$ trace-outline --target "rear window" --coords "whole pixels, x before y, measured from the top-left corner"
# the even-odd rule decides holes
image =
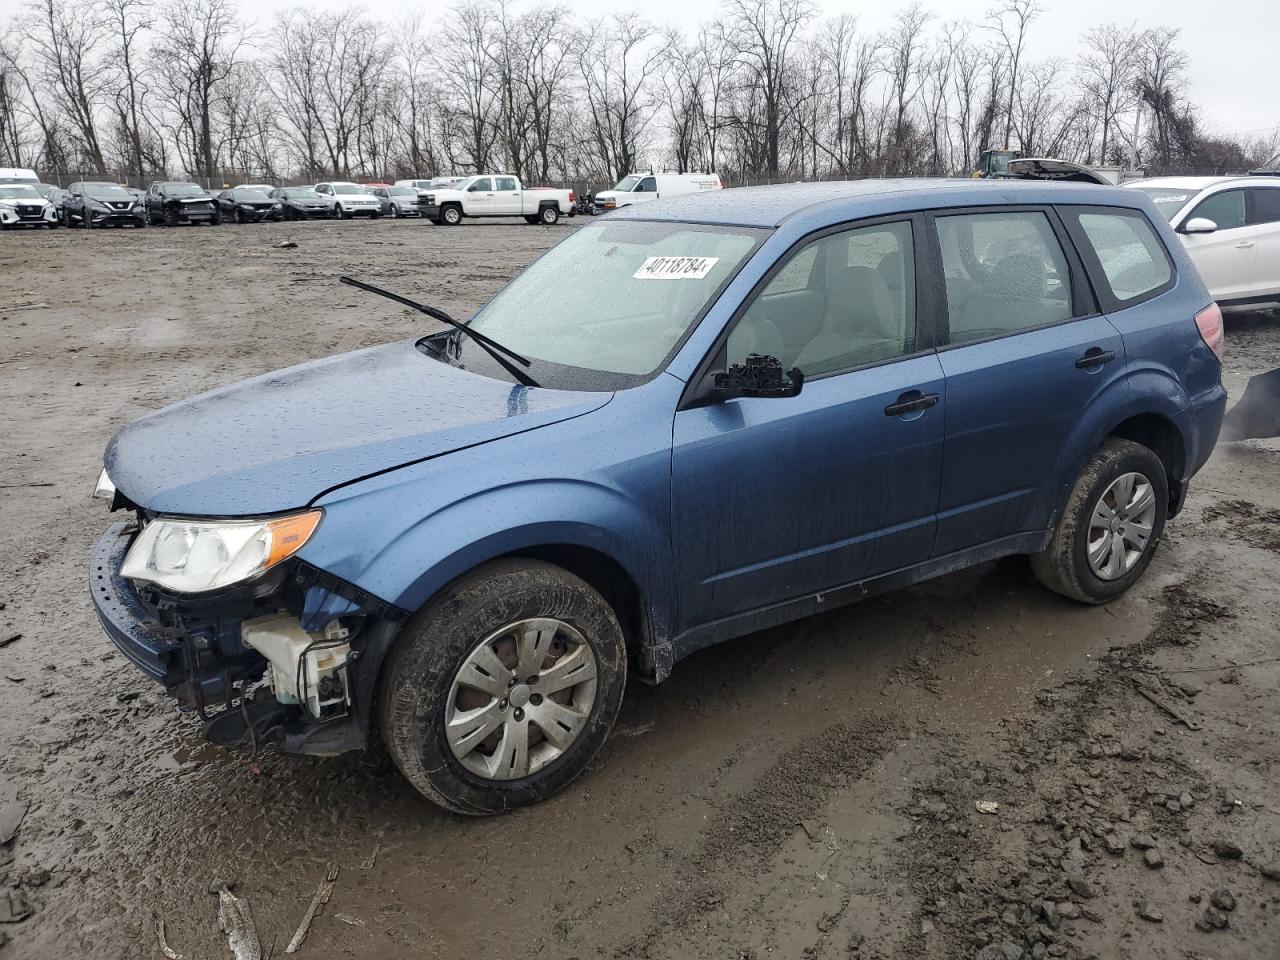
[[[1280,222],[1280,187],[1254,187],[1249,190],[1251,205],[1249,216],[1249,224],[1267,224]]]
[[[1172,280],[1172,267],[1163,244],[1146,218],[1136,212],[1110,211],[1077,211],[1076,217],[1084,237],[1097,259],[1112,297],[1120,304],[1129,304],[1159,292]]]

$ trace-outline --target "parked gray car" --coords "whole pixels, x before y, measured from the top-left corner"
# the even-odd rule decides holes
[[[137,199],[131,191],[114,183],[102,181],[82,181],[70,183],[62,202],[63,220],[69,226],[93,227],[128,225],[144,228],[147,224],[145,205]]]
[[[417,189],[407,186],[373,187],[372,192],[379,200],[383,215],[395,218],[406,217],[421,217],[420,205],[425,194]]]

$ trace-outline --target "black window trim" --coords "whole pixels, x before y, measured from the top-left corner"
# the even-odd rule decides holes
[[[1061,206],[1060,213],[1074,244],[1085,263],[1097,299],[1106,315],[1139,305],[1162,295],[1172,289],[1178,281],[1177,266],[1169,252],[1159,229],[1142,210],[1135,208],[1110,206],[1103,204],[1075,204]],[[1087,213],[1133,217],[1142,220],[1150,230],[1165,258],[1169,271],[1169,278],[1159,286],[1129,299],[1119,299],[1113,292],[1106,274],[1093,246],[1079,221],[1079,216]]]
[[[910,353],[805,377],[805,383],[845,375],[934,353],[939,311],[945,309],[945,299],[939,302],[936,270],[922,270],[922,263],[933,267],[933,253],[926,239],[925,214],[915,209],[836,223],[815,230],[799,238],[779,256],[766,272],[743,297],[688,381],[676,408],[677,412],[705,405],[711,375],[724,369],[728,336],[755,299],[794,258],[812,243],[832,235],[869,227],[905,222],[910,225],[912,236],[912,254],[914,258],[916,351]]]
[[[1074,242],[1057,209],[1051,204],[995,204],[991,205],[938,208],[925,211],[936,257],[936,283],[942,288],[938,311],[939,329],[937,351],[942,352],[987,343],[1097,317],[1102,313],[1097,295]],[[936,221],[944,217],[977,214],[1029,213],[1044,213],[1058,242],[1067,266],[1070,288],[1072,317],[958,343],[951,342],[949,304],[945,288],[945,271]]]

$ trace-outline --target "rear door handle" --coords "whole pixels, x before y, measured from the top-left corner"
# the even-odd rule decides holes
[[[900,416],[914,412],[921,411],[934,406],[940,402],[939,394],[923,394],[919,391],[913,390],[902,394],[894,403],[887,406],[884,410],[886,416]]]
[[[1075,361],[1075,367],[1083,369],[1100,366],[1114,360],[1116,356],[1114,351],[1094,347],[1089,349],[1086,353]]]
[[[1235,245],[1237,249],[1248,249],[1254,246],[1254,241],[1241,241]]]

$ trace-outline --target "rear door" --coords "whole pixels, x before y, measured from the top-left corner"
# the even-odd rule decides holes
[[[1242,187],[1212,193],[1197,204],[1180,222],[1178,231],[1211,295],[1218,301],[1246,299],[1252,295],[1253,276],[1257,257],[1256,228],[1247,225],[1245,192]],[[1217,229],[1210,233],[1185,233],[1185,226],[1191,219],[1206,218],[1216,223]]]
[[[679,410],[674,423],[672,473],[673,535],[677,544],[682,624],[690,627],[927,560],[932,542],[942,454],[944,393],[941,366],[932,348],[930,287],[916,284],[922,219],[909,217],[828,231],[798,247],[773,270],[732,323],[713,365],[721,370],[753,353],[775,356],[786,370],[798,366],[807,376],[800,395],[788,398],[740,398]],[[679,534],[688,530],[717,531],[690,541]]]
[[[946,342],[938,351],[946,379],[946,432],[934,556],[941,556],[995,541],[1046,529],[1058,499],[1052,481],[1062,441],[1086,406],[1119,375],[1124,347],[1120,334],[1097,307],[1061,221],[1051,208],[1030,206],[944,212],[933,217],[943,265],[946,289]]]
[[[494,178],[494,197],[493,212],[500,215],[514,216],[522,214],[523,210],[520,186],[515,177],[502,176]]]
[[[1253,297],[1280,296],[1280,183],[1260,183],[1246,187],[1247,222],[1254,231],[1255,259],[1251,288]]]

